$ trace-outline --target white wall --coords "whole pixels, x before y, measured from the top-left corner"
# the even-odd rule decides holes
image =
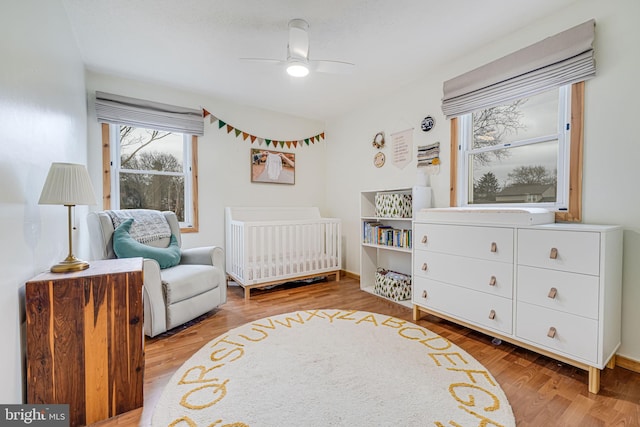
[[[279,147],[275,150],[296,153],[295,185],[255,183],[250,183],[250,148],[266,148],[266,144],[259,146],[257,140],[254,144],[220,128],[217,122],[211,124],[205,119],[205,135],[198,140],[199,233],[183,234],[183,247],[192,247],[206,245],[224,246],[224,206],[318,206],[323,213],[325,205],[325,149],[331,142],[327,139],[300,147]],[[99,199],[102,199],[101,169],[102,161],[100,125],[96,122],[93,102],[96,90],[192,108],[205,108],[215,116],[237,128],[256,136],[278,140],[295,140],[317,135],[324,131],[324,123],[240,105],[213,97],[143,82],[110,76],[94,72],[87,72],[86,78],[89,101],[89,167]]]
[[[0,160],[0,228],[3,243],[0,247],[0,321],[2,327],[2,344],[0,351],[0,403],[20,403],[23,399],[20,324],[24,319],[23,288],[26,281],[66,257],[68,251],[67,228],[67,210],[62,206],[38,206],[38,199],[51,162],[56,161],[86,163],[86,104],[83,66],[64,11],[59,0],[21,0],[3,4],[0,22],[2,33],[0,40],[0,142],[2,153]],[[86,245],[77,244],[74,254],[84,257]],[[79,216],[85,216],[88,208],[82,207],[77,210]],[[85,230],[79,220],[79,235]]]
[[[395,88],[375,104],[364,106],[351,114],[329,122],[326,130],[333,142],[327,148],[327,196],[329,215],[343,218],[345,239],[346,270],[359,274],[359,191],[412,186],[416,177],[415,146],[441,141],[442,166],[439,174],[431,177],[436,207],[449,206],[449,123],[441,113],[442,82],[479,66],[592,18],[596,18],[596,39],[597,77],[587,82],[583,192],[583,222],[621,224],[625,229],[623,285],[623,339],[619,354],[640,361],[640,335],[636,332],[640,320],[640,264],[637,259],[640,248],[640,201],[635,190],[637,179],[637,161],[640,157],[640,138],[636,123],[640,116],[638,74],[640,63],[637,46],[640,36],[637,20],[640,15],[640,3],[636,0],[614,0],[607,2],[592,0],[579,0],[566,10],[523,28],[511,36],[498,40],[482,49],[476,50],[445,66],[432,70],[420,81],[399,90]],[[388,164],[378,170],[371,164],[375,151],[370,144],[376,132],[384,131],[388,134],[405,127],[415,127],[413,163],[402,170]],[[420,119],[431,114],[436,118],[436,127],[426,134],[419,130]],[[386,152],[388,159],[391,151],[387,146]]]

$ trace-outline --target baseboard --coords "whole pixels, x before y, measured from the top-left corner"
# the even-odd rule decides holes
[[[616,355],[616,366],[618,366],[632,371],[638,373],[640,373],[640,361],[637,361],[620,355]]]
[[[358,274],[346,271],[347,270],[341,270],[340,273],[341,277],[345,277],[359,281],[360,280],[360,276]]]

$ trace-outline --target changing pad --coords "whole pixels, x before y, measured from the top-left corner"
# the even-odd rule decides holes
[[[511,225],[515,226],[520,225],[529,225],[546,224],[555,222],[555,214],[551,211],[541,208],[520,208],[498,207],[494,208],[480,207],[452,207],[450,208],[430,208],[420,210],[416,215],[416,221],[421,221],[451,223],[482,224]]]

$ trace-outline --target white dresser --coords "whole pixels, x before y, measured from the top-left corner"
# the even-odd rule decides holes
[[[621,311],[622,229],[617,226],[551,223],[554,214],[541,210],[489,210],[452,208],[423,210],[417,214],[414,223],[413,276],[412,300],[415,320],[424,312],[441,317],[589,371],[589,392],[598,393],[600,385],[600,370],[606,366],[613,367],[615,363],[614,355],[620,344]]]

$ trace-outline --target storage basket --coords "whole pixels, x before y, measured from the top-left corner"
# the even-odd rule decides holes
[[[378,268],[375,275],[374,293],[396,301],[411,300],[411,276],[382,268]]]
[[[386,218],[412,218],[412,195],[409,193],[402,193],[392,192],[386,193],[382,192],[380,193],[376,193],[375,198],[375,211],[377,217]]]

